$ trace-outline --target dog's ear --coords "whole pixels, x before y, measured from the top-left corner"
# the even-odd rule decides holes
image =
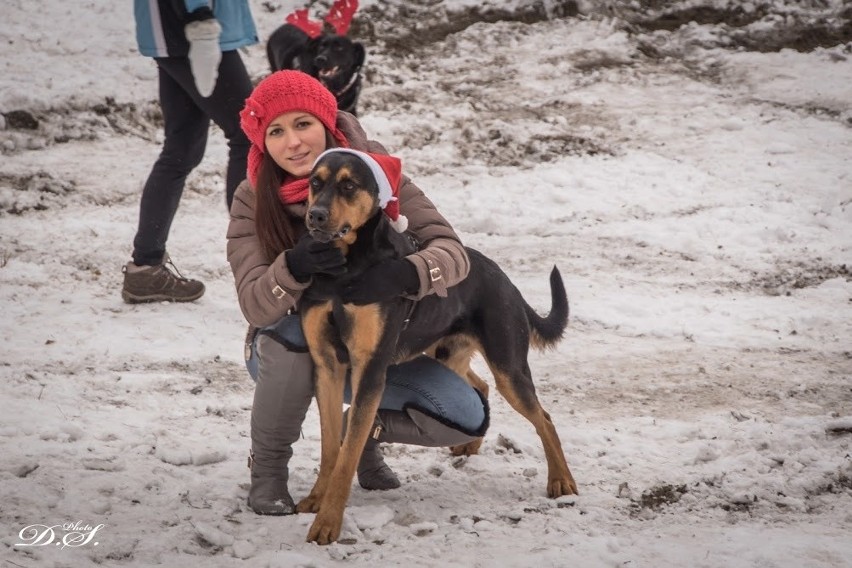
[[[355,62],[354,66],[358,68],[362,67],[365,61],[366,53],[364,46],[359,42],[353,42],[353,51]]]

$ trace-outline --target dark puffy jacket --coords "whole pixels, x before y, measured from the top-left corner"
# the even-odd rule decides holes
[[[309,283],[298,282],[289,272],[283,253],[271,263],[266,259],[256,234],[255,223],[255,194],[249,182],[245,180],[236,190],[230,214],[231,218],[227,233],[227,257],[233,271],[240,307],[250,326],[262,327],[275,323],[297,304],[302,293]],[[445,295],[446,289],[462,281],[467,275],[470,267],[468,257],[456,233],[421,190],[404,175],[400,189],[400,210],[409,220],[408,231],[414,235],[422,248],[416,253],[406,258],[417,266],[420,279],[420,290],[415,299],[434,293]],[[338,112],[337,126],[344,133],[352,148],[372,153],[387,154],[383,146],[375,141],[369,140],[355,117],[345,112]],[[304,230],[305,204],[289,205],[289,211]]]

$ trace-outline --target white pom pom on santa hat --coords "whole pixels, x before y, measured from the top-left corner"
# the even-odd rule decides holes
[[[357,156],[367,164],[376,179],[379,191],[379,205],[390,220],[391,226],[398,232],[403,233],[408,228],[408,218],[400,214],[398,194],[402,176],[401,171],[401,160],[394,156],[364,152],[348,148],[333,148],[325,151],[317,158],[317,162],[328,153],[337,152],[349,153]]]

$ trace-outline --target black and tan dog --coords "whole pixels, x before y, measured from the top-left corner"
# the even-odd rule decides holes
[[[379,204],[379,188],[372,169],[357,155],[345,150],[327,152],[316,162],[310,178],[307,225],[315,240],[332,241],[346,254],[348,273],[336,277],[317,275],[300,300],[302,325],[315,366],[315,385],[321,425],[321,460],[318,478],[310,494],[298,504],[297,511],[318,513],[306,539],[325,545],[339,538],[345,508],[360,455],[371,430],[384,387],[387,365],[427,352],[437,357],[487,395],[487,385],[470,370],[470,359],[476,351],[482,354],[493,374],[497,388],[510,405],[533,424],[542,441],[548,465],[547,493],[551,498],[577,493],[577,486],[568,467],[556,429],[537,398],[527,359],[529,348],[554,347],[567,327],[568,301],[559,271],[554,266],[550,278],[552,308],[548,317],[538,316],[494,261],[474,250],[467,249],[471,263],[468,278],[448,289],[445,299],[431,294],[415,304],[403,297],[379,304],[361,305],[343,304],[340,291],[372,265],[389,258],[400,258],[413,252],[412,240],[394,230]],[[344,392],[347,370],[351,370],[352,401],[344,441],[340,444]],[[475,441],[470,448],[456,448],[457,452],[474,452],[479,445]]]

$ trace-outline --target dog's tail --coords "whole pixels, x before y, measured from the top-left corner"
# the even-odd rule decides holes
[[[569,311],[569,304],[567,295],[561,275],[555,265],[550,275],[551,301],[551,310],[546,317],[539,316],[533,308],[524,301],[524,308],[531,331],[531,345],[535,348],[541,350],[554,347],[563,336],[568,323]]]

